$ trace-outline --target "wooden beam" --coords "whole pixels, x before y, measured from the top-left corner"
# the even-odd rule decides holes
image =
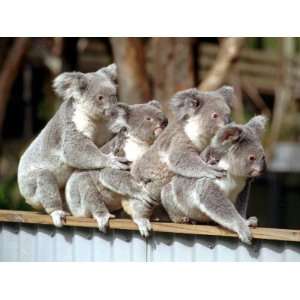
[[[236,237],[238,236],[234,233],[217,226],[207,225],[202,225],[180,224],[172,223],[152,222],[153,231],[158,232],[177,233],[184,234],[218,236]],[[8,222],[34,224],[44,224],[49,225],[53,224],[50,216],[36,212],[30,212],[6,210],[0,210],[0,222]],[[252,232],[254,239],[276,240],[300,242],[300,230],[293,230],[269,228],[252,228]],[[97,228],[97,223],[91,218],[81,218],[69,216],[66,221],[66,226],[80,227]],[[137,226],[129,219],[112,219],[109,223],[109,229],[132,230],[138,230]]]

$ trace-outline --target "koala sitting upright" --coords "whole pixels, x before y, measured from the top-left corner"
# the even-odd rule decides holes
[[[79,72],[62,73],[54,81],[54,88],[56,92],[64,101],[56,113],[41,132],[22,155],[18,169],[18,182],[20,191],[28,204],[37,209],[44,209],[52,218],[55,226],[62,226],[66,214],[63,210],[63,206],[60,191],[65,185],[74,168],[83,169],[96,169],[106,167],[125,169],[129,168],[119,158],[102,153],[98,148],[104,144],[113,137],[113,133],[108,129],[108,120],[105,112],[117,103],[116,79],[117,75],[116,65],[112,64],[93,73],[84,74]]]
[[[66,187],[66,203],[72,215],[80,217],[92,217],[96,219],[100,231],[105,232],[110,218],[115,216],[109,213],[122,208],[122,200],[127,196],[135,196],[143,198],[143,186],[133,181],[129,172],[111,169],[112,168],[105,168],[101,170],[81,171],[75,171],[68,180]],[[133,162],[140,157],[151,145],[167,124],[167,120],[162,111],[158,101],[153,100],[145,104],[129,105],[121,104],[115,106],[111,113],[112,120],[111,123],[111,129],[118,133],[115,137],[101,148],[102,153],[112,154],[124,157],[130,162]],[[105,184],[107,176],[117,180],[116,184],[123,185],[126,193],[119,194],[110,190]]]
[[[267,119],[262,116],[258,116],[251,119],[247,124],[243,125],[230,124],[219,130],[212,141],[212,148],[222,148],[221,155],[221,159],[217,158],[218,165],[227,171],[226,177],[217,179],[205,178],[196,179],[179,176],[173,177],[171,182],[162,188],[161,201],[169,216],[173,222],[186,222],[189,220],[193,220],[201,222],[206,222],[211,219],[224,227],[237,233],[243,243],[251,244],[251,232],[248,226],[257,226],[257,220],[254,216],[246,220],[240,215],[234,206],[239,195],[245,187],[246,181],[248,177],[255,177],[261,174],[265,168],[265,156],[263,148],[260,141]]]
[[[152,201],[145,201],[136,197],[129,200],[124,208],[128,214],[132,216],[134,222],[138,225],[140,232],[143,236],[148,236],[151,226],[149,219],[154,207],[159,204],[161,188],[170,181],[174,174],[179,174],[184,176],[197,178],[205,176],[212,178],[223,176],[224,172],[219,167],[210,165],[201,160],[199,155],[209,143],[218,128],[223,126],[228,123],[231,110],[230,108],[233,97],[233,89],[230,87],[224,87],[215,91],[209,92],[202,92],[197,89],[190,89],[179,92],[171,99],[171,107],[175,115],[175,119],[171,122],[145,154],[141,158],[134,162],[131,169],[131,173],[136,180],[143,183]],[[109,184],[117,191],[122,193],[122,186],[118,185],[118,180],[110,178]]]

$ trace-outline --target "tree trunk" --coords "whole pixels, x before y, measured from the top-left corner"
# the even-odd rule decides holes
[[[8,99],[10,95],[11,89],[16,78],[20,67],[22,62],[30,43],[30,38],[16,38],[12,47],[9,52],[8,56],[4,62],[0,75],[0,135],[1,137],[2,128]]]
[[[119,95],[121,101],[131,104],[145,102],[150,99],[151,96],[149,84],[146,71],[145,58],[145,54],[143,42],[140,38],[111,38],[111,42],[115,61],[118,67]]]
[[[270,128],[270,133],[268,143],[267,153],[269,157],[273,154],[273,149],[280,136],[280,133],[284,124],[284,120],[287,116],[291,116],[288,112],[289,106],[292,100],[292,91],[290,85],[291,77],[291,73],[289,72],[291,61],[295,53],[295,40],[292,38],[280,38],[280,47],[279,51],[281,67],[280,82],[275,92],[275,104],[273,110],[273,115],[272,122]]]
[[[168,38],[164,37],[162,38],[153,38],[151,42],[152,60],[153,64],[152,68],[152,76],[154,91],[154,98],[160,100],[167,111],[168,103],[169,99],[178,91],[193,87],[195,83],[195,75],[194,68],[195,70],[193,47],[193,38]]]
[[[206,77],[199,86],[199,89],[205,91],[214,90],[220,87],[224,82],[229,72],[233,62],[235,62],[239,55],[245,40],[245,38],[236,38],[230,37],[232,38],[226,38],[222,40],[218,54],[215,62],[211,69]]]

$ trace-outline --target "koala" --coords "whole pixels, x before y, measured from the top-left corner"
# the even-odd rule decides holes
[[[116,84],[117,72],[116,65],[112,64],[93,73],[68,72],[60,74],[54,81],[53,87],[58,96],[64,100],[58,110],[45,127],[29,146],[20,158],[18,169],[18,183],[21,195],[25,198],[26,202],[36,209],[46,211],[52,218],[54,225],[59,227],[63,225],[66,213],[63,209],[63,204],[61,196],[61,191],[74,169],[97,169],[107,167],[119,169],[127,169],[128,167],[121,158],[103,153],[98,149],[115,135],[109,128],[109,119],[105,114],[111,107],[117,103],[117,88]]]
[[[208,147],[213,149],[208,149],[206,154],[208,159],[207,153],[214,153],[215,157],[212,161],[217,161],[217,165],[227,171],[226,177],[220,178],[189,178],[181,176],[174,176],[171,181],[162,188],[161,197],[161,202],[166,211],[173,222],[184,223],[191,220],[201,222],[206,222],[212,220],[224,227],[237,233],[241,241],[250,245],[252,237],[249,226],[257,226],[257,218],[253,217],[246,219],[240,215],[235,207],[236,201],[246,186],[247,178],[253,178],[262,174],[266,167],[264,150],[260,142],[267,120],[265,116],[255,116],[245,125],[230,124],[219,130],[216,135],[212,140],[212,145]],[[215,151],[219,146],[221,151]]]
[[[92,217],[97,221],[100,231],[105,232],[108,225],[109,219],[115,217],[111,212],[122,209],[122,202],[126,201],[126,196],[133,197],[138,197],[148,202],[147,194],[143,190],[143,186],[132,178],[129,172],[106,167],[100,170],[76,171],[72,174],[67,183],[65,193],[67,206],[72,215],[83,217]],[[167,120],[162,111],[158,101],[153,100],[145,104],[128,105],[122,104],[117,105],[113,110],[112,115],[111,130],[118,132],[115,137],[101,148],[102,152],[108,155],[111,154],[124,158],[131,163],[140,158],[149,148],[167,124]],[[118,186],[122,186],[123,193],[117,193],[106,183],[110,181],[115,182]]]
[[[149,218],[153,211],[154,207],[160,203],[160,198],[161,188],[176,174],[189,177],[200,178],[205,176],[211,178],[216,178],[224,175],[224,171],[217,166],[211,165],[204,162],[199,155],[205,148],[209,144],[211,139],[219,128],[227,124],[230,120],[231,107],[234,94],[231,87],[225,86],[215,91],[209,92],[202,92],[195,88],[186,90],[176,93],[170,102],[171,108],[175,116],[174,120],[168,124],[166,128],[144,155],[133,163],[131,167],[131,173],[134,179],[138,182],[142,182],[149,196],[151,201],[143,201],[138,198],[133,198],[129,200],[124,208],[138,226],[141,234],[147,237],[151,228]],[[112,181],[108,183],[117,191],[121,192],[122,187]]]

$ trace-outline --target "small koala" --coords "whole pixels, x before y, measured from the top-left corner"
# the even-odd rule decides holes
[[[20,192],[28,204],[37,209],[42,209],[51,215],[54,225],[59,227],[63,225],[66,214],[63,207],[61,192],[74,169],[97,169],[109,166],[118,169],[127,169],[128,165],[122,164],[123,160],[111,155],[104,154],[97,148],[103,145],[113,137],[114,133],[108,129],[109,119],[106,115],[107,110],[117,103],[117,87],[116,83],[117,75],[116,65],[112,64],[93,73],[68,72],[60,74],[54,81],[54,89],[59,97],[64,100],[59,109],[45,127],[29,146],[20,158],[18,169],[18,183]]]
[[[247,219],[240,215],[235,207],[238,197],[244,189],[246,184],[247,178],[253,178],[260,175],[264,171],[266,166],[265,159],[265,153],[260,141],[267,121],[266,117],[262,116],[255,116],[245,125],[230,124],[219,130],[214,137],[210,146],[203,153],[209,160],[210,156],[209,153],[216,157],[212,160],[217,162],[217,165],[227,171],[226,177],[213,179],[205,177],[201,178],[189,178],[181,176],[176,176],[172,178],[171,182],[164,186],[161,193],[161,202],[173,222],[182,223],[190,221],[206,222],[212,220],[224,227],[237,233],[242,242],[250,244],[252,238],[249,226],[257,226],[257,218],[253,217]]]
[[[106,167],[100,170],[80,171],[76,171],[72,174],[67,183],[65,193],[67,206],[72,215],[80,217],[92,217],[96,219],[100,231],[105,232],[108,225],[109,219],[115,217],[110,213],[122,208],[122,202],[126,201],[126,197],[138,197],[148,201],[147,193],[143,191],[143,187],[141,183],[137,183],[131,176],[129,172]],[[123,104],[119,104],[111,111],[112,119],[110,127],[112,131],[118,132],[115,137],[101,148],[102,153],[117,155],[124,158],[131,163],[140,158],[149,148],[167,124],[167,120],[162,111],[158,101],[153,100],[145,104],[127,105]],[[116,193],[107,183],[111,181],[122,188],[123,193]]]
[[[202,92],[195,88],[182,91],[175,94],[170,103],[175,117],[150,148],[143,156],[132,164],[131,171],[132,176],[139,182],[143,183],[150,197],[150,201],[144,201],[138,198],[132,198],[127,203],[126,211],[130,214],[134,222],[138,225],[140,232],[143,236],[147,237],[151,228],[149,218],[153,211],[153,208],[160,203],[160,196],[161,188],[176,174],[189,177],[200,178],[204,176],[212,178],[220,177],[224,175],[224,171],[217,166],[211,165],[204,162],[199,155],[209,143],[216,131],[230,121],[231,106],[234,94],[231,87],[225,86],[215,91],[209,92]],[[110,184],[117,191],[122,192],[121,187],[111,181]]]

